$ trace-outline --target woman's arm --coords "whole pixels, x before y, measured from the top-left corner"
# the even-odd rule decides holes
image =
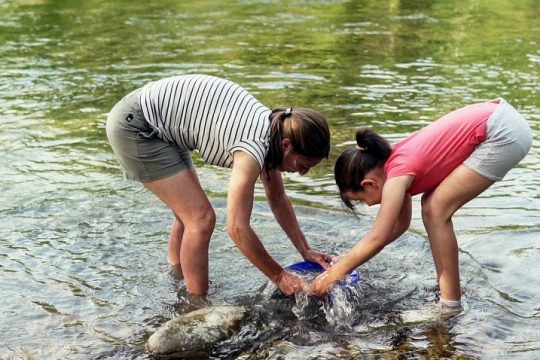
[[[250,225],[250,218],[253,205],[254,189],[255,183],[259,175],[260,171],[258,164],[254,158],[247,154],[241,151],[236,151],[233,155],[234,159],[234,163],[228,189],[227,206],[227,229],[228,233],[240,250],[248,259],[286,294],[289,295],[302,288],[304,285],[301,279],[285,271],[268,253],[260,240]]]
[[[327,271],[319,276],[312,284],[310,289],[314,294],[323,295],[327,293],[333,283],[339,280],[354,269],[370,259],[382,250],[385,246],[393,241],[401,235],[409,227],[411,216],[411,196],[405,193],[415,177],[406,175],[387,180],[383,188],[381,205],[373,226],[371,230],[346,254],[334,265]]]
[[[276,220],[289,238],[297,250],[304,259],[319,263],[325,269],[329,268],[328,261],[332,259],[329,255],[316,251],[310,248],[304,235],[300,227],[291,202],[285,191],[281,172],[277,170],[271,170],[269,176],[265,171],[260,175],[264,186],[267,199]]]

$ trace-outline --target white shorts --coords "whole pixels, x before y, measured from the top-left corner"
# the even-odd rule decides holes
[[[486,140],[477,146],[471,155],[464,161],[464,165],[481,175],[493,181],[498,181],[502,179],[510,169],[514,167],[526,156],[530,149],[532,144],[532,135],[531,130],[527,122],[519,112],[511,105],[500,97],[499,99],[493,100],[500,103],[487,121],[487,133]]]

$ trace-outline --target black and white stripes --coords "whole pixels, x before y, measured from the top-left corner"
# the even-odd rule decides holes
[[[264,106],[243,88],[228,80],[206,75],[183,75],[159,80],[143,87],[140,96],[141,107],[148,122],[159,129],[159,136],[165,141],[176,144],[180,148],[199,151],[203,160],[210,164],[226,167],[232,167],[232,152],[240,150],[246,152],[255,158],[262,170],[268,149],[270,122],[270,109]]]

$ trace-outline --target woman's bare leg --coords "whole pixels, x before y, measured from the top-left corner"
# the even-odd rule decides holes
[[[422,216],[427,232],[435,265],[442,298],[450,300],[459,300],[461,296],[459,273],[458,246],[451,219],[454,213],[466,203],[476,197],[492,185],[493,181],[482,176],[465,166],[460,164],[433,192],[422,196]]]
[[[181,266],[180,261],[180,253],[183,234],[184,230],[184,226],[182,222],[174,215],[174,219],[169,236],[168,245],[168,249],[167,260],[171,266]]]
[[[189,169],[167,178],[143,184],[166,204],[171,209],[178,220],[178,224],[174,224],[169,239],[173,244],[169,243],[169,247],[174,252],[179,250],[180,263],[188,292],[198,295],[206,295],[208,288],[208,248],[211,235],[215,225],[215,213],[206,195],[200,185],[195,170]],[[184,225],[180,235],[180,224]]]

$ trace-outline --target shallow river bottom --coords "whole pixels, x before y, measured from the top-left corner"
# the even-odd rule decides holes
[[[461,274],[465,307],[463,313],[449,320],[439,321],[429,314],[438,297],[433,265],[427,242],[423,236],[409,232],[359,269],[362,277],[352,297],[339,299],[331,306],[322,302],[268,297],[267,280],[244,258],[226,235],[224,227],[224,201],[217,198],[214,202],[218,216],[218,224],[211,243],[210,267],[211,287],[208,303],[245,305],[251,309],[251,316],[233,337],[201,352],[181,355],[196,357],[257,359],[374,358],[532,358],[539,354],[540,344],[538,328],[538,274],[528,265],[538,257],[538,249],[530,244],[539,234],[534,230],[506,231],[462,236],[460,240],[461,256]],[[120,205],[112,212],[110,203],[88,207],[88,219],[77,219],[66,210],[62,225],[54,226],[55,217],[44,219],[48,224],[40,238],[29,241],[29,235],[15,231],[15,223],[8,226],[4,235],[19,238],[19,242],[11,241],[2,263],[3,290],[1,330],[5,341],[0,353],[7,357],[56,358],[153,358],[145,349],[145,341],[163,321],[203,305],[187,297],[181,283],[164,260],[170,215],[159,203],[151,201],[145,208],[136,202],[148,199],[148,194],[141,192],[135,195],[132,206]],[[313,247],[334,254],[344,253],[366,231],[370,221],[360,220],[342,212],[305,207],[297,207],[298,217]],[[278,231],[266,204],[257,202],[254,209],[253,223],[268,249],[282,265],[291,264],[301,260],[283,234]]]

